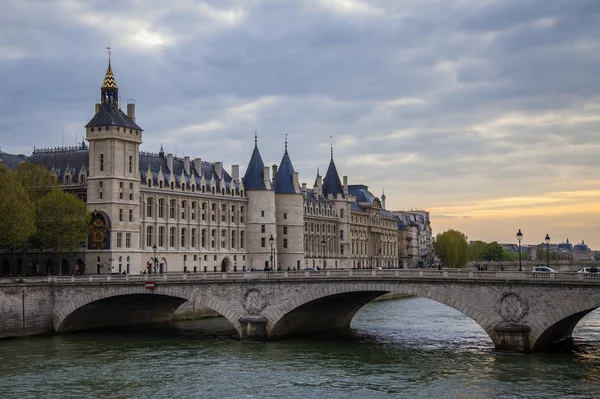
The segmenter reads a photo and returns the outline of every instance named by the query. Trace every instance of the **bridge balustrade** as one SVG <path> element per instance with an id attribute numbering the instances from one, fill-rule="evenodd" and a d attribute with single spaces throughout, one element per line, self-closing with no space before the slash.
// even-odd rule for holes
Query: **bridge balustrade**
<path id="1" fill-rule="evenodd" d="M 370 278 L 374 277 L 408 279 L 414 278 L 439 279 L 512 280 L 513 279 L 538 281 L 543 280 L 583 281 L 600 283 L 600 273 L 555 272 L 551 273 L 507 271 L 477 271 L 461 269 L 385 269 L 381 270 L 373 269 L 333 269 L 329 270 L 303 270 L 274 272 L 270 271 L 266 272 L 190 273 L 174 273 L 143 275 L 95 275 L 73 276 L 23 277 L 4 278 L 0 280 L 0 284 L 12 284 L 21 282 L 34 283 L 42 283 L 53 282 L 57 283 L 82 282 L 114 282 L 137 281 L 180 281 L 254 279 L 283 279 L 320 278 L 320 279 L 348 277 L 353 278 Z"/>

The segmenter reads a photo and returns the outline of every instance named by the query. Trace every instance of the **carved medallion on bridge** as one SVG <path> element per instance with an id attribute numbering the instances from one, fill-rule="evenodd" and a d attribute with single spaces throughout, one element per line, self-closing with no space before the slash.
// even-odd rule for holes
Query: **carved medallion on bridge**
<path id="1" fill-rule="evenodd" d="M 507 322 L 511 322 L 515 323 L 518 322 L 526 316 L 529 311 L 529 307 L 527 301 L 522 298 L 518 293 L 512 292 L 506 292 L 501 295 L 499 306 L 499 312 L 503 320 Z"/>
<path id="2" fill-rule="evenodd" d="M 244 300 L 243 305 L 245 309 L 249 314 L 254 315 L 260 314 L 261 311 L 265 308 L 267 301 L 266 296 L 259 290 L 254 288 L 246 291 L 244 295 Z"/>

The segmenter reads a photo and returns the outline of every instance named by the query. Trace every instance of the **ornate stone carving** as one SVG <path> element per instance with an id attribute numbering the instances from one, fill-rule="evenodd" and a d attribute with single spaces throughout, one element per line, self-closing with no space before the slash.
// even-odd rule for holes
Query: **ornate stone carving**
<path id="1" fill-rule="evenodd" d="M 260 313 L 266 306 L 267 300 L 265 295 L 258 289 L 252 288 L 253 289 L 248 289 L 244 295 L 243 304 L 244 308 L 249 314 L 254 315 L 260 314 Z"/>
<path id="2" fill-rule="evenodd" d="M 526 300 L 521 297 L 518 293 L 512 292 L 506 292 L 501 295 L 499 302 L 499 306 L 498 311 L 503 320 L 507 322 L 517 323 L 521 320 L 528 314 L 529 310 L 529 306 Z"/>

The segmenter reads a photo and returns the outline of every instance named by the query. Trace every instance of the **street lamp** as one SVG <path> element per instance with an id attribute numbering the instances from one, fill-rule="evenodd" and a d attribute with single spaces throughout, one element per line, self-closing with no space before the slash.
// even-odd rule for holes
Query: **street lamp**
<path id="1" fill-rule="evenodd" d="M 547 234 L 544 241 L 545 241 L 547 249 L 547 266 L 549 269 L 549 244 L 551 240 L 551 239 L 548 234 Z"/>
<path id="2" fill-rule="evenodd" d="M 324 237 L 321 243 L 322 247 L 323 264 L 323 269 L 325 269 L 325 250 L 326 242 Z"/>
<path id="3" fill-rule="evenodd" d="M 523 236 L 523 235 L 520 229 L 519 228 L 517 235 L 516 233 L 516 237 L 518 241 L 519 259 L 519 271 L 522 271 L 521 256 L 521 243 Z"/>
<path id="4" fill-rule="evenodd" d="M 273 247 L 274 241 L 273 235 L 271 235 L 269 239 L 269 241 L 271 248 L 270 262 L 271 264 L 271 271 L 273 271 L 273 265 L 274 251 Z"/>
<path id="5" fill-rule="evenodd" d="M 157 262 L 158 264 L 157 257 L 157 247 L 155 243 L 152 248 L 153 248 L 154 256 L 154 274 L 157 274 Z"/>

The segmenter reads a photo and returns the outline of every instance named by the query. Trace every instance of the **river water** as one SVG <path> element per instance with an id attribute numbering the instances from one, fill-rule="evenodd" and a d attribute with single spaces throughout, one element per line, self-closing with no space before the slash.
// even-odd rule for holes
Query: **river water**
<path id="1" fill-rule="evenodd" d="M 591 313 L 581 321 L 574 332 L 572 342 L 550 353 L 527 355 L 512 355 L 496 353 L 488 336 L 475 322 L 453 309 L 423 298 L 368 303 L 355 317 L 350 332 L 263 343 L 238 341 L 226 319 L 214 319 L 124 330 L 39 337 L 0 341 L 0 399 L 50 398 L 304 398 L 600 398 L 600 310 Z"/>

